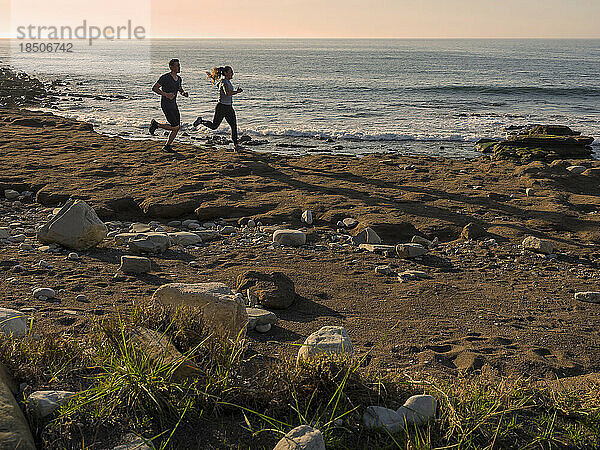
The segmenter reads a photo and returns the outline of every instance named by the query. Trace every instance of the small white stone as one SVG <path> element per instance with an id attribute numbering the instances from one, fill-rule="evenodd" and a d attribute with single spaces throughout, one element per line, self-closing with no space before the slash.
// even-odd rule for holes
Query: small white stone
<path id="1" fill-rule="evenodd" d="M 80 259 L 80 256 L 75 252 L 70 252 L 67 257 L 68 260 L 76 261 Z"/>
<path id="2" fill-rule="evenodd" d="M 79 294 L 75 299 L 76 301 L 81 302 L 87 302 L 87 296 L 83 294 Z"/>
<path id="3" fill-rule="evenodd" d="M 50 298 L 55 298 L 56 294 L 54 290 L 50 288 L 36 288 L 33 290 L 33 294 L 34 298 L 37 298 L 41 300 L 44 296 L 44 300 Z"/>
<path id="4" fill-rule="evenodd" d="M 308 225 L 312 225 L 313 221 L 313 216 L 312 211 L 308 210 L 306 210 L 302 213 L 301 220 L 302 222 Z"/>
<path id="5" fill-rule="evenodd" d="M 6 199 L 11 200 L 18 198 L 20 194 L 19 193 L 18 191 L 10 189 L 6 189 L 4 192 L 4 195 Z"/>

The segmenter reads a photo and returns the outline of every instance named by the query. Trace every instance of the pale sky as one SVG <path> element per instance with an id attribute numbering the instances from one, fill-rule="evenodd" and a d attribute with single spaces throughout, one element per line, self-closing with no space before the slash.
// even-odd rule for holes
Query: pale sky
<path id="1" fill-rule="evenodd" d="M 151 37 L 246 38 L 525 38 L 600 38 L 600 0 L 316 0 L 133 0 L 150 18 Z M 11 8 L 27 12 L 27 20 L 34 24 L 58 24 L 57 20 L 86 17 L 90 21 L 102 21 L 101 11 L 107 11 L 107 1 L 72 0 L 71 8 L 56 7 L 55 1 L 41 0 L 0 0 L 0 37 L 7 37 L 15 33 L 16 25 L 11 22 Z M 119 0 L 118 5 L 131 4 L 131 0 Z M 117 6 L 113 11 L 121 12 Z"/>

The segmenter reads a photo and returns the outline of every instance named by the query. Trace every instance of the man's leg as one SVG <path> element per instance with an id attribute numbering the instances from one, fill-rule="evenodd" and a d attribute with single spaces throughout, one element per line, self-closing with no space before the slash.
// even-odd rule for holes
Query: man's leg
<path id="1" fill-rule="evenodd" d="M 168 140 L 166 144 L 168 146 L 170 146 L 174 140 L 179 131 L 181 127 L 179 126 L 174 126 L 176 127 L 171 127 L 172 130 L 170 134 L 169 135 Z"/>

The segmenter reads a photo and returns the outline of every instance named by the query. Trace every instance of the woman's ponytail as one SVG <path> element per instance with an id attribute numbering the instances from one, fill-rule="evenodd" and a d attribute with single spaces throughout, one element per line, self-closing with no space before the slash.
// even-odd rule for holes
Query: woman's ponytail
<path id="1" fill-rule="evenodd" d="M 206 72 L 208 80 L 209 78 L 213 84 L 217 83 L 219 81 L 220 77 L 224 75 L 225 71 L 223 67 L 215 67 L 211 70 L 213 71 L 208 71 Z"/>

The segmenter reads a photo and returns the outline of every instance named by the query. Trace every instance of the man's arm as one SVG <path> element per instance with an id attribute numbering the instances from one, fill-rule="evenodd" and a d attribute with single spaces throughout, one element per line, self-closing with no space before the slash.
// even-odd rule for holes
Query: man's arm
<path id="1" fill-rule="evenodd" d="M 168 99 L 172 99 L 174 98 L 174 94 L 172 93 L 166 93 L 163 91 L 162 90 L 160 85 L 157 81 L 153 87 L 152 89 L 156 94 L 167 97 Z"/>
<path id="2" fill-rule="evenodd" d="M 181 84 L 179 88 L 179 93 L 181 93 L 184 97 L 188 97 L 189 95 L 189 93 L 184 91 L 183 87 L 182 86 Z"/>

